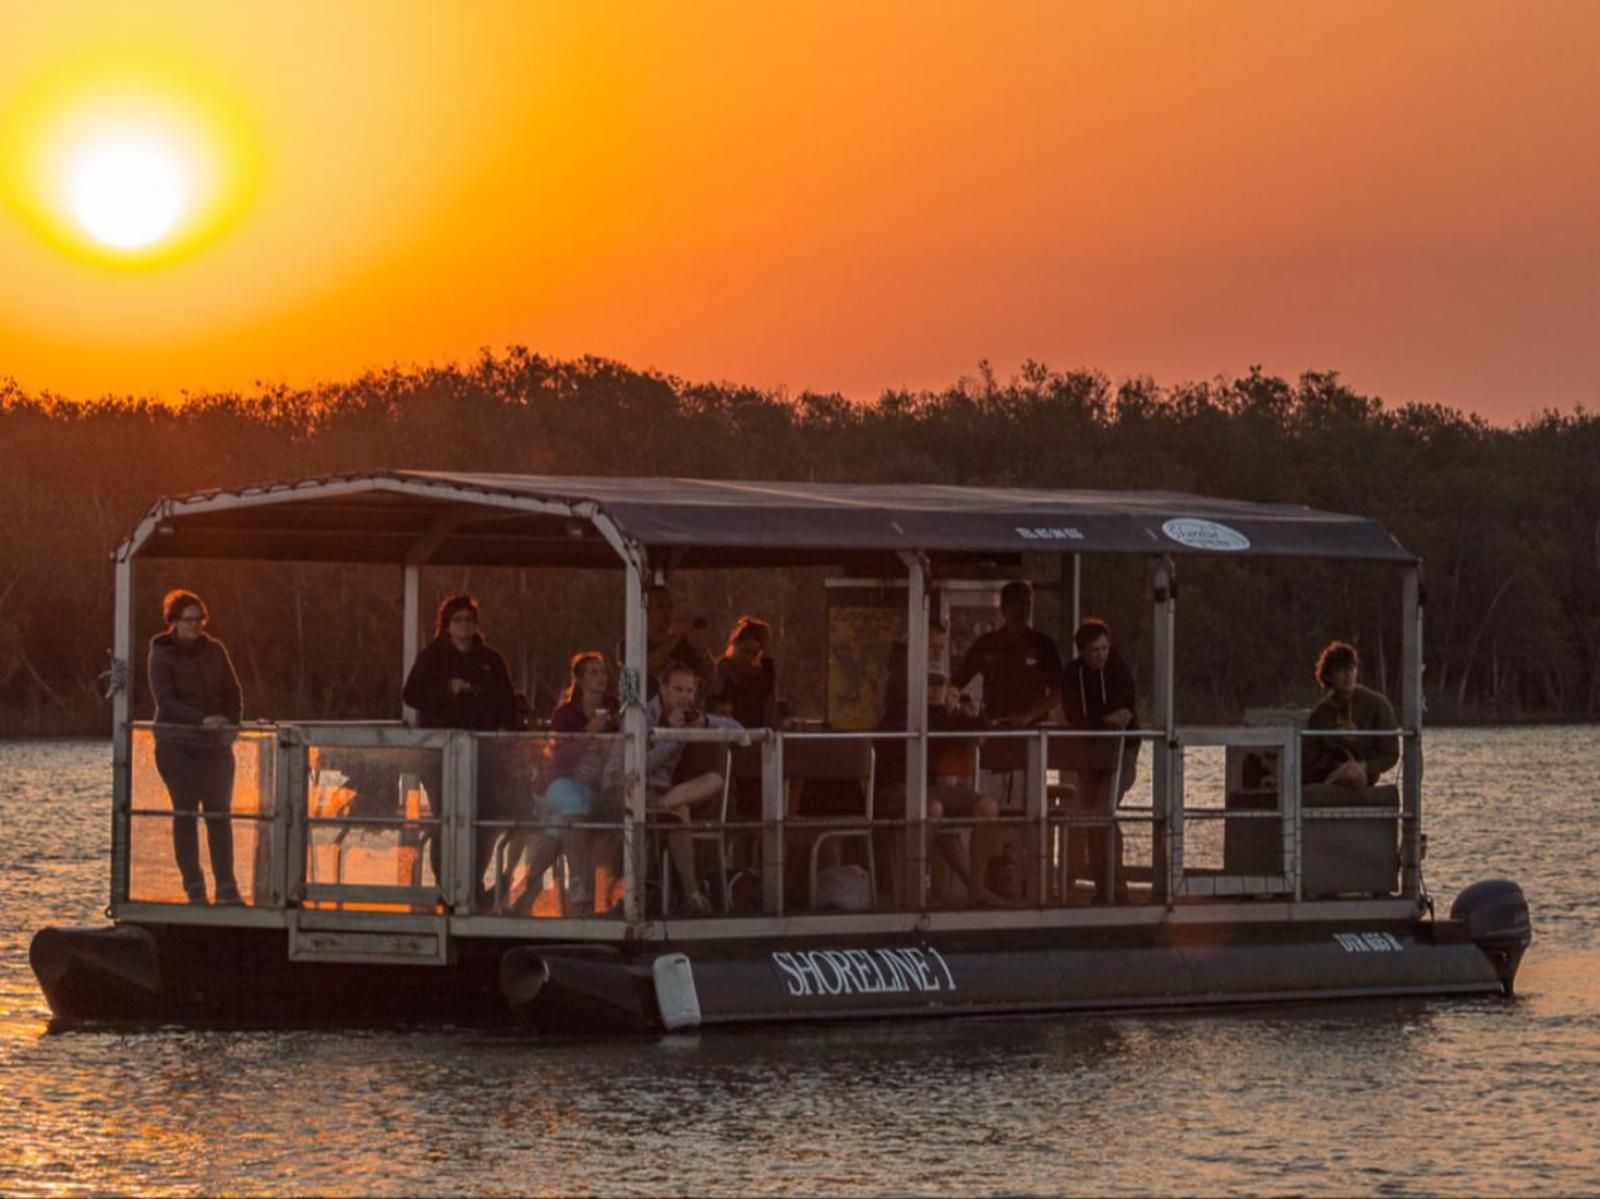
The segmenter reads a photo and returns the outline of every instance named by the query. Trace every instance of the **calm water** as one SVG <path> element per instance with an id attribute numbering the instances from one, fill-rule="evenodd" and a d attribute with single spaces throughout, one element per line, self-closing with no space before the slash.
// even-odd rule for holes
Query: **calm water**
<path id="1" fill-rule="evenodd" d="M 1600 815 L 1600 749 L 1594 729 L 1436 731 L 1428 755 L 1429 886 L 1443 907 L 1466 882 L 1501 874 L 1521 881 L 1533 904 L 1536 934 L 1516 1000 L 1348 1004 L 1203 1016 L 979 1020 L 700 1035 L 624 1042 L 564 1041 L 456 1030 L 378 1033 L 169 1031 L 46 1035 L 47 1010 L 26 963 L 28 937 L 44 923 L 100 923 L 106 885 L 109 749 L 102 743 L 0 742 L 0 1097 L 9 1109 L 0 1141 L 0 1191 L 31 1193 L 817 1193 L 1600 1194 L 1600 877 L 1593 824 Z"/>

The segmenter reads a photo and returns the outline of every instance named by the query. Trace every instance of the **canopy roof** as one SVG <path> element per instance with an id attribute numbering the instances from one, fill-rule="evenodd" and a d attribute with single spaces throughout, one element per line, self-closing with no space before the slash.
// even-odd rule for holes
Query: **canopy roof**
<path id="1" fill-rule="evenodd" d="M 1376 521 L 1295 506 L 1214 499 L 1176 493 L 1054 490 L 942 486 L 534 476 L 399 470 L 324 477 L 171 497 L 158 501 L 128 547 L 142 556 L 400 563 L 407 559 L 438 564 L 621 566 L 617 555 L 594 521 L 609 522 L 621 536 L 680 566 L 871 562 L 897 550 L 989 558 L 1030 551 L 1292 557 L 1405 562 L 1416 560 Z"/>

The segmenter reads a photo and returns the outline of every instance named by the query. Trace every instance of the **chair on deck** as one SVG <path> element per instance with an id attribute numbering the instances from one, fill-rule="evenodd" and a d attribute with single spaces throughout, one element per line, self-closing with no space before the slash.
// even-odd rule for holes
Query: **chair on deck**
<path id="1" fill-rule="evenodd" d="M 808 906 L 815 907 L 820 857 L 823 846 L 830 842 L 859 842 L 864 848 L 871 895 L 877 895 L 877 878 L 872 826 L 876 760 L 874 747 L 870 737 L 846 739 L 786 739 L 783 751 L 783 772 L 787 786 L 799 784 L 800 792 L 788 808 L 793 815 L 804 800 L 805 786 L 819 783 L 854 784 L 859 790 L 859 801 L 860 815 L 811 817 L 804 815 L 792 822 L 798 830 L 808 825 L 821 826 L 810 847 L 808 878 Z"/>

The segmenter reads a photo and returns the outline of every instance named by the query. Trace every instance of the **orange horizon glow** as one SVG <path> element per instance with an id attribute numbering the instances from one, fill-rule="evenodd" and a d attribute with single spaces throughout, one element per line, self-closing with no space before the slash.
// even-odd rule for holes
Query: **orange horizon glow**
<path id="1" fill-rule="evenodd" d="M 873 398 L 886 388 L 945 387 L 986 359 L 1004 376 L 1028 360 L 1173 383 L 1262 367 L 1275 375 L 1329 369 L 1390 403 L 1437 402 L 1503 422 L 1600 400 L 1596 318 L 1600 269 L 1600 105 L 1596 104 L 1600 6 L 1559 2 L 1519 9 L 1485 3 L 1088 3 L 601 6 L 507 1 L 258 6 L 84 1 L 12 8 L 0 54 L 0 373 L 30 390 L 84 397 L 307 386 L 389 366 L 457 362 L 516 343 L 559 358 L 591 353 L 687 377 Z M 99 242 L 58 183 L 68 151 L 133 122 L 120 145 L 165 145 L 187 192 L 166 232 L 138 247 Z M 175 187 L 155 166 L 148 219 L 114 206 L 95 218 L 113 241 L 159 225 Z"/>

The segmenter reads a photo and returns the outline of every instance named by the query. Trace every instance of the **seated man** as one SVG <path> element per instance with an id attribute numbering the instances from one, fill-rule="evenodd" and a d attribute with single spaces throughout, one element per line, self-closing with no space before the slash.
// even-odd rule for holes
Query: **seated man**
<path id="1" fill-rule="evenodd" d="M 1307 730 L 1392 730 L 1397 726 L 1393 708 L 1383 695 L 1358 684 L 1359 658 L 1354 646 L 1336 640 L 1324 648 L 1314 668 L 1317 681 L 1327 690 L 1322 701 L 1310 714 Z M 1373 785 L 1399 761 L 1398 739 L 1392 735 L 1367 737 L 1307 737 L 1303 742 L 1302 782 L 1326 783 L 1357 789 Z"/>
<path id="2" fill-rule="evenodd" d="M 686 914 L 696 916 L 709 914 L 711 906 L 696 877 L 693 841 L 687 825 L 722 793 L 724 780 L 721 770 L 703 770 L 675 782 L 675 776 L 689 746 L 680 741 L 658 740 L 648 750 L 645 766 L 648 816 L 682 824 L 667 835 L 668 853 L 683 892 Z M 732 719 L 708 716 L 694 706 L 698 678 L 692 665 L 671 660 L 660 677 L 658 694 L 646 706 L 647 721 L 653 728 L 741 728 Z M 619 739 L 613 746 L 604 774 L 604 788 L 612 809 L 621 812 L 624 741 Z"/>

